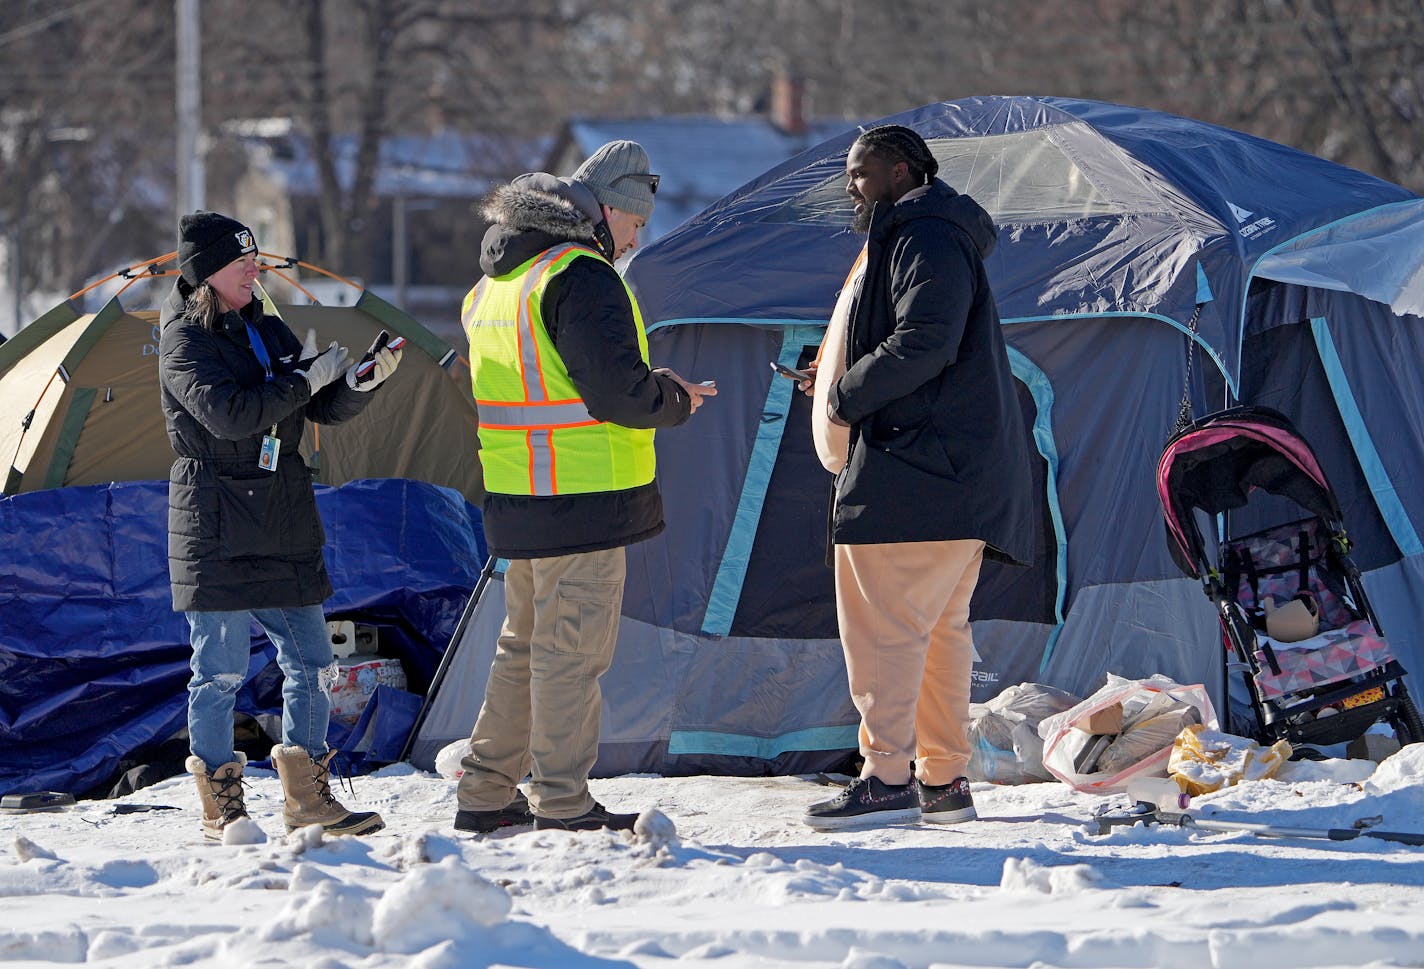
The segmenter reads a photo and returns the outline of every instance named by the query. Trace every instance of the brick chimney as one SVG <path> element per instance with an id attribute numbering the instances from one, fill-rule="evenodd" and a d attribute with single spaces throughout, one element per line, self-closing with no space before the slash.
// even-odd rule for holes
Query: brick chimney
<path id="1" fill-rule="evenodd" d="M 770 121 L 786 134 L 797 135 L 806 134 L 807 124 L 805 116 L 805 80 L 785 72 L 777 72 L 772 81 Z"/>

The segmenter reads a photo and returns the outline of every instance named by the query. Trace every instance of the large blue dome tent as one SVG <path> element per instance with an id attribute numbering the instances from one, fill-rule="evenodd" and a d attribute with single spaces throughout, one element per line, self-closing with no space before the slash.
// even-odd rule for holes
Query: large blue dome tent
<path id="1" fill-rule="evenodd" d="M 1139 108 L 1050 97 L 980 97 L 925 106 L 878 121 L 911 126 L 927 139 L 946 182 L 982 203 L 1000 226 L 999 245 L 987 262 L 1029 427 L 1037 444 L 1042 556 L 1032 570 L 987 567 L 971 611 L 977 647 L 973 699 L 984 702 L 1012 683 L 1040 680 L 1085 695 L 1110 671 L 1127 677 L 1159 673 L 1220 687 L 1221 647 L 1211 605 L 1171 562 L 1154 485 L 1155 460 L 1178 419 L 1185 386 L 1195 415 L 1238 401 L 1268 405 L 1286 414 L 1314 445 L 1341 500 L 1374 603 L 1406 669 L 1424 660 L 1424 488 L 1424 413 L 1412 388 L 1424 348 L 1424 201 L 1398 186 L 1290 148 L 1209 124 Z M 658 539 L 631 547 L 621 636 L 606 686 L 599 772 L 773 772 L 824 769 L 856 746 L 856 718 L 846 690 L 824 542 L 830 483 L 810 446 L 809 401 L 767 366 L 772 359 L 796 366 L 814 357 L 836 297 L 862 240 L 850 231 L 843 161 L 859 129 L 848 130 L 776 167 L 634 255 L 627 271 L 649 329 L 653 361 L 694 379 L 716 378 L 721 394 L 684 426 L 656 436 L 668 528 Z M 460 675 L 447 678 L 415 747 L 417 764 L 472 724 L 504 605 L 493 587 L 458 641 Z"/>

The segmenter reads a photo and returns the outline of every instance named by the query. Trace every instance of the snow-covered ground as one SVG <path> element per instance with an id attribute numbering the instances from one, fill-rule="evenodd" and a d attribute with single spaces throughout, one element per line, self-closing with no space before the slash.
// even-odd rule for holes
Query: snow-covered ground
<path id="1" fill-rule="evenodd" d="M 452 781 L 399 765 L 357 780 L 347 804 L 381 810 L 389 827 L 368 839 L 282 838 L 276 776 L 254 771 L 247 803 L 272 840 L 252 847 L 202 844 L 192 780 L 177 777 L 118 801 L 90 801 L 54 814 L 0 815 L 0 967 L 92 963 L 129 969 L 159 966 L 454 969 L 458 967 L 771 967 L 881 969 L 908 967 L 1135 967 L 1251 969 L 1424 965 L 1424 848 L 1375 840 L 1274 839 L 1141 825 L 1093 836 L 1084 827 L 1099 804 L 1127 805 L 1124 795 L 1082 795 L 1058 783 L 1012 787 L 974 786 L 981 821 L 951 827 L 911 826 L 817 835 L 798 820 L 805 805 L 833 793 L 813 778 L 626 777 L 592 782 L 595 795 L 617 810 L 657 808 L 677 824 L 677 837 L 666 842 L 600 833 L 509 831 L 485 838 L 455 834 L 450 824 L 455 807 Z M 1376 830 L 1424 832 L 1423 744 L 1406 748 L 1381 764 L 1344 760 L 1288 764 L 1277 779 L 1251 782 L 1194 801 L 1197 817 L 1312 828 L 1345 828 L 1373 820 Z M 174 805 L 181 809 L 114 814 L 121 806 Z"/>

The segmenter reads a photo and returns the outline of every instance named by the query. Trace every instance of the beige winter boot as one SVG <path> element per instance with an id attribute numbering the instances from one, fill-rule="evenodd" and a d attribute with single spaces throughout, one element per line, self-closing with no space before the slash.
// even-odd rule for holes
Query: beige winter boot
<path id="1" fill-rule="evenodd" d="M 314 760 L 302 747 L 279 745 L 272 749 L 271 760 L 280 778 L 285 798 L 283 814 L 288 833 L 312 824 L 319 824 L 329 833 L 357 835 L 374 833 L 384 828 L 383 819 L 376 812 L 352 812 L 346 809 L 331 792 L 329 780 L 329 764 L 336 751 L 331 751 L 319 760 Z"/>
<path id="2" fill-rule="evenodd" d="M 203 760 L 195 755 L 190 755 L 185 762 L 188 772 L 194 775 L 202 808 L 204 836 L 210 840 L 223 841 L 225 830 L 239 820 L 249 820 L 244 801 L 242 776 L 247 757 L 238 751 L 236 761 L 222 765 L 210 774 Z"/>

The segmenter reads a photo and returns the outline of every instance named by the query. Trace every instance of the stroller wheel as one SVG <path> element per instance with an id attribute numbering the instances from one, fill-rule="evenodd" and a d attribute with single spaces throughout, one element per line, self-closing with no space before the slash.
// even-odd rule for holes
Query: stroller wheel
<path id="1" fill-rule="evenodd" d="M 1399 701 L 1396 714 L 1390 720 L 1401 746 L 1414 743 L 1424 742 L 1424 723 L 1422 723 L 1418 709 L 1401 681 L 1393 693 Z"/>

